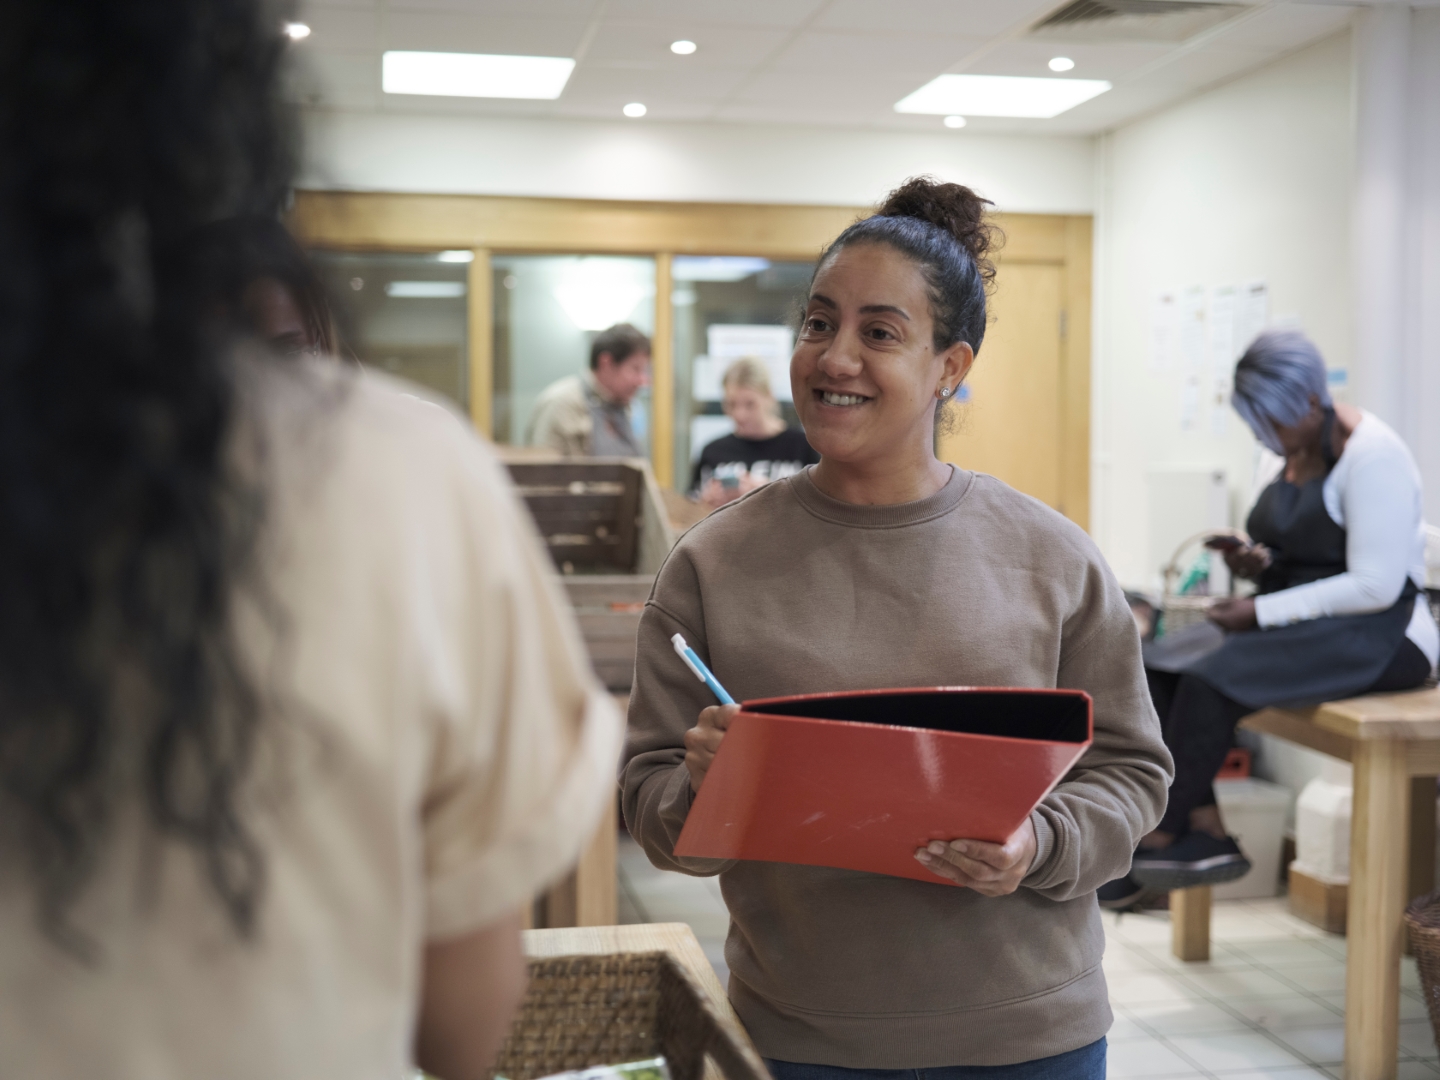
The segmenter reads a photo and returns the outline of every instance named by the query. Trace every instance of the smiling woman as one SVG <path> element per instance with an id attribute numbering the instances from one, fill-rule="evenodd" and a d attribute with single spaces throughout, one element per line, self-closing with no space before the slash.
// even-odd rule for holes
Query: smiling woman
<path id="1" fill-rule="evenodd" d="M 809 290 L 791 368 L 793 399 L 820 464 L 760 488 L 713 513 L 683 537 L 658 577 L 640 626 L 623 788 L 626 822 L 656 866 L 720 878 L 733 923 L 726 954 L 733 1003 L 778 1080 L 854 1080 L 853 1070 L 938 1069 L 954 1080 L 983 1065 L 991 1080 L 1103 1078 L 1110 1013 L 1100 961 L 1104 940 L 1094 890 L 1126 866 L 1136 843 L 1161 815 L 1171 765 L 1147 696 L 1135 627 L 1120 589 L 1088 537 L 1058 513 L 995 479 L 941 463 L 934 453 L 936 425 L 975 361 L 985 333 L 991 235 L 983 201 L 966 187 L 918 179 L 893 192 L 878 213 L 847 228 L 822 255 Z M 802 693 L 952 685 L 1083 689 L 1095 699 L 1095 745 L 1011 837 L 999 843 L 939 834 L 912 852 L 935 883 L 820 867 L 675 856 L 674 845 L 737 707 L 715 705 L 670 654 L 670 637 L 678 632 L 740 701 Z M 884 783 L 888 762 L 875 761 L 876 783 Z"/>

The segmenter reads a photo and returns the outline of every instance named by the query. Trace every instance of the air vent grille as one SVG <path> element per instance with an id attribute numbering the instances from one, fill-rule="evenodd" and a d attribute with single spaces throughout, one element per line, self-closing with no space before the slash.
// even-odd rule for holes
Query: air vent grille
<path id="1" fill-rule="evenodd" d="M 1030 36 L 1042 39 L 1095 42 L 1180 42 L 1248 10 L 1246 4 L 1192 0 L 1074 0 L 1048 16 L 1031 29 Z"/>

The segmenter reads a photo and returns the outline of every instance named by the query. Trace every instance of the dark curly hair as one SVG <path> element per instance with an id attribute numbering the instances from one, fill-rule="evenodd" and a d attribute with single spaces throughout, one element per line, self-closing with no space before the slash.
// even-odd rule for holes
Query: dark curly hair
<path id="1" fill-rule="evenodd" d="M 913 260 L 923 271 L 929 288 L 936 350 L 941 351 L 963 340 L 978 354 L 986 329 L 987 295 L 993 285 L 996 270 L 988 255 L 1004 237 L 988 220 L 986 209 L 993 204 L 965 186 L 922 176 L 910 179 L 890 193 L 874 214 L 849 226 L 823 252 L 817 264 L 817 271 L 842 249 L 853 244 L 872 243 L 886 244 Z"/>
<path id="2" fill-rule="evenodd" d="M 0 16 L 0 815 L 2 864 L 29 867 L 42 927 L 63 945 L 87 954 L 90 942 L 69 916 L 94 870 L 118 810 L 136 804 L 156 831 L 191 848 L 238 932 L 252 930 L 263 882 L 263 859 L 236 806 L 260 729 L 258 694 L 244 675 L 230 627 L 234 589 L 250 577 L 264 494 L 231 472 L 226 449 L 236 407 L 228 327 L 214 315 L 194 268 L 196 234 L 215 221 L 240 215 L 276 216 L 292 178 L 292 129 L 278 98 L 284 44 L 278 10 L 257 0 L 9 0 Z"/>

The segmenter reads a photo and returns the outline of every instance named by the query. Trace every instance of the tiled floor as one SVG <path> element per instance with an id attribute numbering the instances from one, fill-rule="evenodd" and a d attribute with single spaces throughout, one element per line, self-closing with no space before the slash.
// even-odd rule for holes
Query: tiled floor
<path id="1" fill-rule="evenodd" d="M 1165 912 L 1105 917 L 1107 950 L 1104 962 L 1116 1021 L 1109 1035 L 1109 1076 L 1115 1080 L 1210 1080 L 1342 1080 L 1345 938 L 1325 933 L 1288 915 L 1283 898 L 1216 904 L 1212 920 L 1212 961 L 1186 964 L 1170 956 L 1170 925 Z M 690 923 L 723 982 L 728 977 L 722 950 L 728 919 L 716 879 L 701 879 L 655 870 L 633 842 L 622 836 L 620 852 L 621 922 L 678 921 Z M 1412 960 L 1406 960 L 1402 976 L 1399 1080 L 1440 1080 L 1440 1065 Z"/>

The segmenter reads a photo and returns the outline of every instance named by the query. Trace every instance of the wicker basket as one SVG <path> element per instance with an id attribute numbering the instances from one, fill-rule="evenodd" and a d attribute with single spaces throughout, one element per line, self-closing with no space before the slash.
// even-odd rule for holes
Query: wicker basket
<path id="1" fill-rule="evenodd" d="M 1440 1039 L 1440 891 L 1414 899 L 1406 909 L 1405 917 L 1411 949 L 1416 959 L 1422 988 L 1433 1031 Z"/>
<path id="2" fill-rule="evenodd" d="M 560 1072 L 665 1056 L 674 1080 L 701 1080 L 707 1053 L 729 1080 L 769 1080 L 769 1074 L 758 1056 L 732 1034 L 688 974 L 664 952 L 559 957 L 530 961 L 530 982 L 521 1013 L 503 1047 L 494 1072 L 511 1080 L 530 1080 Z"/>
<path id="3" fill-rule="evenodd" d="M 1251 539 L 1242 530 L 1227 528 L 1211 528 L 1188 538 L 1179 545 L 1168 564 L 1163 569 L 1164 590 L 1161 605 L 1164 633 L 1168 635 L 1205 620 L 1209 606 L 1215 597 L 1207 595 L 1201 596 L 1182 594 L 1177 591 L 1182 572 L 1181 559 L 1188 549 L 1214 536 L 1232 536 L 1248 544 Z"/>

